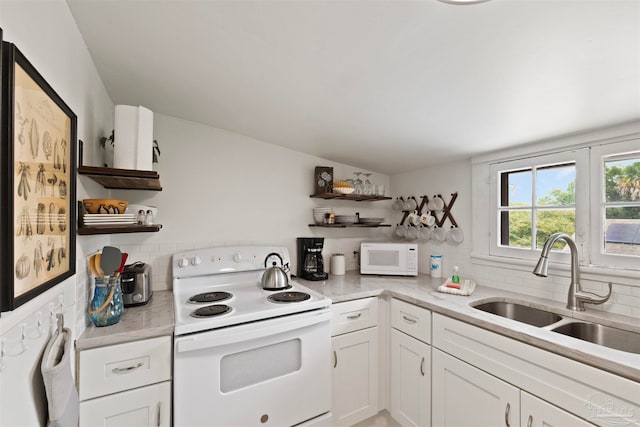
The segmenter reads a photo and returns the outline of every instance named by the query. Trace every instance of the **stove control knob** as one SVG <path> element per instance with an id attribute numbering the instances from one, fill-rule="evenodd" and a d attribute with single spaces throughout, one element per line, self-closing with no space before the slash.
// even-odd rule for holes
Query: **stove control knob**
<path id="1" fill-rule="evenodd" d="M 191 258 L 191 263 L 193 266 L 197 266 L 201 264 L 202 260 L 197 255 Z"/>
<path id="2" fill-rule="evenodd" d="M 242 261 L 242 256 L 240 252 L 236 252 L 233 256 L 233 260 L 238 263 L 238 262 Z"/>
<path id="3" fill-rule="evenodd" d="M 183 257 L 178 261 L 178 265 L 180 268 L 184 268 L 188 266 L 189 266 L 189 261 L 187 258 Z"/>

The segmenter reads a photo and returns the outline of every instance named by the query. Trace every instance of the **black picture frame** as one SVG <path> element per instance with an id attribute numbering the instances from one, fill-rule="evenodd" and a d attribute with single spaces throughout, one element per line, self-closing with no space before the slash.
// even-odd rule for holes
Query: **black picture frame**
<path id="1" fill-rule="evenodd" d="M 2 132 L 0 136 L 0 200 L 4 212 L 0 224 L 0 311 L 11 311 L 75 274 L 76 254 L 76 182 L 77 118 L 74 113 L 14 44 L 2 42 L 1 58 L 2 63 L 1 108 Z"/>

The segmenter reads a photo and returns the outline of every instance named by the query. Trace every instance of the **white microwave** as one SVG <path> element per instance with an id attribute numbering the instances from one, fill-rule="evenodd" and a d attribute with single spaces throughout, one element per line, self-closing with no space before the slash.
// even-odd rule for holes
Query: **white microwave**
<path id="1" fill-rule="evenodd" d="M 370 242 L 362 242 L 360 250 L 360 274 L 417 276 L 418 272 L 418 248 L 416 243 Z"/>

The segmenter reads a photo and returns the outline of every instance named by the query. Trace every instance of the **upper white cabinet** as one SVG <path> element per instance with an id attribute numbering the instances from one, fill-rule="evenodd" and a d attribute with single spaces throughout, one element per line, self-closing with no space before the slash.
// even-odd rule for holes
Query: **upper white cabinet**
<path id="1" fill-rule="evenodd" d="M 431 336 L 431 314 L 429 310 L 392 298 L 391 305 L 391 376 L 390 380 L 391 388 L 391 416 L 403 426 L 411 426 L 422 427 L 431 425 L 431 348 L 429 344 Z"/>
<path id="2" fill-rule="evenodd" d="M 377 315 L 377 298 L 363 299 L 334 304 L 332 308 L 332 360 L 333 366 L 332 381 L 332 404 L 333 426 L 350 426 L 374 415 L 378 412 L 378 338 Z"/>

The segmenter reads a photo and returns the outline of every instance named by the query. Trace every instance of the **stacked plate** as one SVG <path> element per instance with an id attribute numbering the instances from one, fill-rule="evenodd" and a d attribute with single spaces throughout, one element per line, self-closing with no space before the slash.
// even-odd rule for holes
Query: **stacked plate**
<path id="1" fill-rule="evenodd" d="M 358 222 L 362 224 L 373 225 L 377 225 L 381 224 L 384 220 L 384 218 L 364 218 L 360 217 Z"/>
<path id="2" fill-rule="evenodd" d="M 314 220 L 316 224 L 322 224 L 326 223 L 326 220 L 327 214 L 333 213 L 333 209 L 331 208 L 315 207 L 317 208 L 313 208 L 313 212 Z"/>
<path id="3" fill-rule="evenodd" d="M 338 224 L 354 224 L 358 222 L 358 217 L 355 215 L 336 215 L 335 218 L 335 223 Z"/>
<path id="4" fill-rule="evenodd" d="M 137 214 L 83 214 L 83 221 L 84 225 L 88 226 L 105 225 L 129 225 L 137 223 Z"/>

